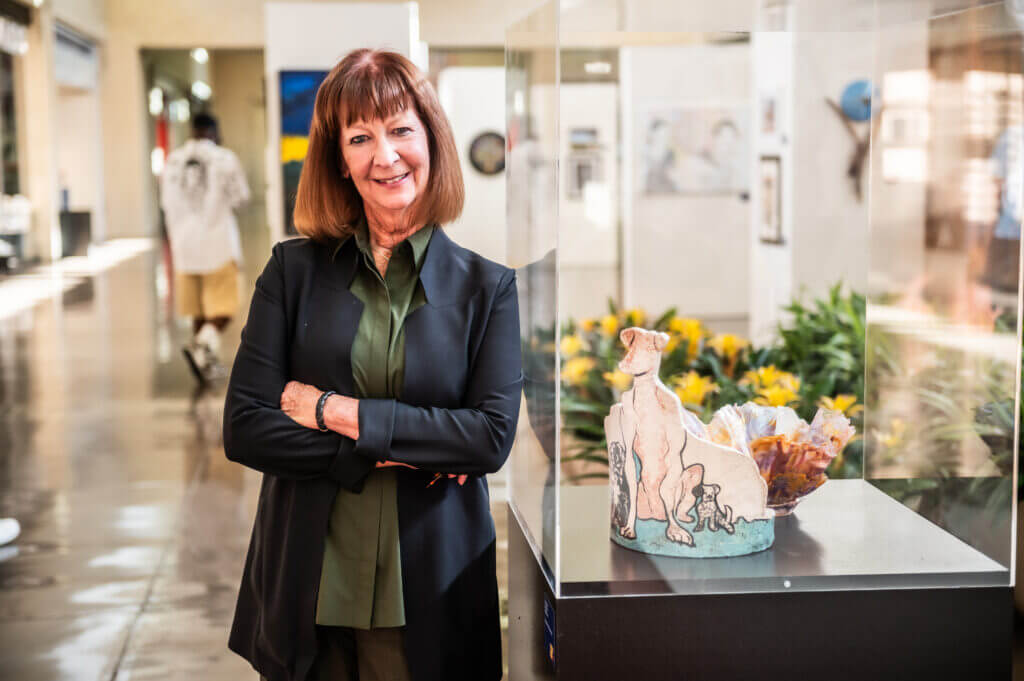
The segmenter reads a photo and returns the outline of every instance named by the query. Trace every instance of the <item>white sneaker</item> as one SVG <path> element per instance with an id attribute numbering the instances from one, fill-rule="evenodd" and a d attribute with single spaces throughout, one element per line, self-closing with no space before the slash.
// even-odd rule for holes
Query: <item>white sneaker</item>
<path id="1" fill-rule="evenodd" d="M 205 323 L 194 337 L 194 341 L 197 345 L 205 347 L 213 357 L 219 356 L 221 348 L 221 339 L 220 334 L 212 323 Z"/>
<path id="2" fill-rule="evenodd" d="M 20 534 L 21 529 L 18 521 L 13 518 L 0 518 L 0 546 L 13 542 Z"/>

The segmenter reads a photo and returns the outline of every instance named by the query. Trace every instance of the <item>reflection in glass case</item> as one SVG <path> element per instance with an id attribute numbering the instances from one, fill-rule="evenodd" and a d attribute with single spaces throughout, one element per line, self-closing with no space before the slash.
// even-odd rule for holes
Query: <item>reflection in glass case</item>
<path id="1" fill-rule="evenodd" d="M 506 31 L 509 260 L 518 268 L 525 380 L 521 423 L 509 466 L 511 510 L 554 598 L 1011 587 L 1016 509 L 1020 339 L 1020 225 L 1024 191 L 1022 22 L 1013 5 L 907 1 L 662 3 L 651 0 L 545 2 Z M 642 336 L 659 349 L 651 368 L 668 421 L 657 424 L 675 488 L 646 518 L 660 518 L 660 534 L 677 521 L 691 540 L 701 515 L 717 517 L 715 536 L 731 536 L 737 504 L 705 470 L 698 477 L 673 431 L 747 455 L 774 496 L 773 541 L 746 555 L 713 559 L 664 550 L 656 560 L 630 546 L 630 515 L 661 496 L 641 470 L 655 470 L 633 435 L 609 437 L 605 419 L 623 408 L 651 420 L 652 403 L 636 402 L 648 375 L 623 364 L 631 340 Z M 827 457 L 811 461 L 795 444 L 825 432 L 818 417 L 850 430 Z M 714 438 L 705 430 L 725 413 L 744 436 Z"/>

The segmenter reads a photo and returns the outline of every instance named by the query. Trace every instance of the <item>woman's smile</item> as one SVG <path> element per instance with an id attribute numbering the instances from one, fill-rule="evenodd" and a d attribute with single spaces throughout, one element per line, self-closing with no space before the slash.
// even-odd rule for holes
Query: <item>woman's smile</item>
<path id="1" fill-rule="evenodd" d="M 374 181 L 380 185 L 393 188 L 401 185 L 411 174 L 411 170 L 404 173 L 384 179 L 375 179 Z"/>

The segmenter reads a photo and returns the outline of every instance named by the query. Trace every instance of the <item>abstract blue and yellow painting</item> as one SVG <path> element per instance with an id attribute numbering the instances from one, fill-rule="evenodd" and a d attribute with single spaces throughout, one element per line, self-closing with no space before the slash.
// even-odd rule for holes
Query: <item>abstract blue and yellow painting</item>
<path id="1" fill-rule="evenodd" d="M 284 207 L 284 221 L 286 234 L 296 234 L 293 219 L 295 199 L 303 162 L 307 151 L 309 131 L 312 118 L 317 90 L 327 74 L 327 71 L 280 71 L 279 76 L 279 87 L 281 122 L 280 155 L 283 175 Z"/>

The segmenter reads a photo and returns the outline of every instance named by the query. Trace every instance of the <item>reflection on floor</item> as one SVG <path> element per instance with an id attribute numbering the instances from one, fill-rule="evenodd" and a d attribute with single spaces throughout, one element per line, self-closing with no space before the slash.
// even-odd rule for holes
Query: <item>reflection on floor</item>
<path id="1" fill-rule="evenodd" d="M 0 548 L 0 639 L 3 649 L 0 677 L 22 681 L 182 679 L 210 681 L 256 678 L 246 663 L 226 649 L 226 641 L 261 476 L 226 460 L 219 440 L 223 394 L 197 392 L 179 351 L 186 328 L 173 320 L 165 248 L 143 248 L 121 261 L 104 262 L 102 267 L 47 272 L 45 294 L 18 309 L 7 295 L 30 280 L 5 279 L 2 299 L 11 311 L 0 319 L 0 516 L 16 516 L 24 530 L 16 544 Z M 494 511 L 499 524 L 499 572 L 504 593 L 506 573 L 503 490 L 496 490 Z M 226 335 L 237 343 L 239 322 Z M 266 258 L 255 256 L 250 267 L 259 267 Z"/>

